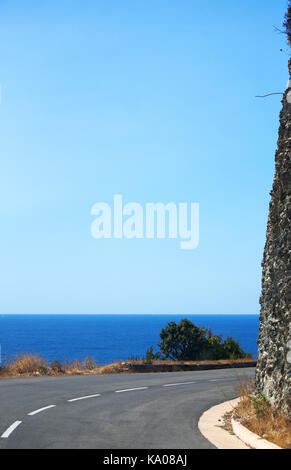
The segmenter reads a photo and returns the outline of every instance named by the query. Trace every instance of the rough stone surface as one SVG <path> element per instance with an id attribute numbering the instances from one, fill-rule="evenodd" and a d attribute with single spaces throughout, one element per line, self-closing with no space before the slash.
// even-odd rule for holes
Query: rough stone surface
<path id="1" fill-rule="evenodd" d="M 291 343 L 291 311 L 290 307 L 291 293 L 290 279 L 291 275 L 290 250 L 290 239 L 291 197 L 290 193 L 291 183 L 290 163 L 291 151 L 291 80 L 282 100 L 283 106 L 280 115 L 280 122 L 278 144 L 275 160 L 276 165 L 269 209 L 266 242 L 262 265 L 262 290 L 260 300 L 261 307 L 260 316 L 260 325 L 258 343 L 258 359 L 256 373 L 256 393 L 265 395 L 275 407 L 283 410 L 291 416 L 291 363 L 290 359 Z M 291 79 L 291 60 L 289 60 L 289 74 Z"/>

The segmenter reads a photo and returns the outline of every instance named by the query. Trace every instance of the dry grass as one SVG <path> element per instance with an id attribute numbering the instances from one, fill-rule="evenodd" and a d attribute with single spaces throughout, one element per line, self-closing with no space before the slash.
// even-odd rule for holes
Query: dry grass
<path id="1" fill-rule="evenodd" d="M 48 368 L 48 363 L 41 357 L 30 354 L 24 354 L 18 356 L 15 360 L 7 364 L 4 369 L 4 373 L 8 375 L 12 375 L 12 376 L 25 374 L 26 375 L 32 374 L 38 371 L 41 373 L 45 373 Z"/>
<path id="2" fill-rule="evenodd" d="M 101 366 L 98 371 L 99 374 L 104 374 L 119 373 L 121 369 L 121 361 L 119 361 L 112 364 Z"/>
<path id="3" fill-rule="evenodd" d="M 246 428 L 265 439 L 283 448 L 291 449 L 291 420 L 283 413 L 273 408 L 265 397 L 253 397 L 254 385 L 252 381 L 248 380 L 241 383 L 237 386 L 237 392 L 241 399 L 238 405 L 234 410 L 233 417 L 241 422 Z"/>
<path id="4" fill-rule="evenodd" d="M 54 361 L 51 363 L 39 356 L 27 353 L 20 355 L 13 360 L 7 363 L 4 367 L 0 368 L 0 377 L 34 376 L 55 375 L 66 375 L 89 374 L 99 373 L 100 368 L 94 359 L 89 356 L 84 361 L 74 360 L 70 362 L 65 361 L 63 365 L 58 361 Z"/>
<path id="5" fill-rule="evenodd" d="M 95 360 L 90 356 L 89 356 L 83 361 L 77 360 L 77 359 L 70 362 L 65 361 L 64 364 L 61 369 L 61 373 L 69 375 L 84 374 L 90 374 L 99 373 L 99 368 L 100 368 Z"/>

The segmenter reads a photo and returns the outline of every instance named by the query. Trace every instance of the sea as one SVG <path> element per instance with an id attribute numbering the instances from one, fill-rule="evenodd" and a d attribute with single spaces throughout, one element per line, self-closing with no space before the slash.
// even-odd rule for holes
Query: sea
<path id="1" fill-rule="evenodd" d="M 17 315 L 3 314 L 0 317 L 0 331 L 1 365 L 20 354 L 25 353 L 37 354 L 48 360 L 71 361 L 75 359 L 83 360 L 86 356 L 91 356 L 100 364 L 107 364 L 118 360 L 127 361 L 132 355 L 142 357 L 151 345 L 156 352 L 160 331 L 171 321 L 179 322 L 185 317 L 198 326 L 212 329 L 213 334 L 222 334 L 224 339 L 229 336 L 239 341 L 243 349 L 257 358 L 257 341 L 259 322 L 258 315 L 150 315 L 104 315 L 100 314 L 94 315 L 81 314 L 77 315 L 38 314 L 21 314 Z"/>

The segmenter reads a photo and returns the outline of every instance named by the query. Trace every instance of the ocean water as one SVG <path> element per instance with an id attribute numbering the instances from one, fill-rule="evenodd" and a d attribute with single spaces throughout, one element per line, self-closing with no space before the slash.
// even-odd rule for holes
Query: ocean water
<path id="1" fill-rule="evenodd" d="M 0 340 L 2 356 L 2 362 L 14 358 L 17 354 L 27 352 L 41 355 L 50 361 L 57 359 L 61 361 L 77 359 L 83 359 L 88 355 L 92 356 L 99 364 L 104 364 L 119 360 L 127 360 L 133 354 L 142 356 L 151 345 L 157 350 L 156 346 L 159 341 L 159 332 L 170 321 L 178 322 L 185 317 L 197 325 L 211 328 L 214 334 L 222 334 L 224 338 L 231 336 L 239 341 L 245 351 L 253 354 L 253 357 L 257 357 L 257 347 L 256 340 L 258 335 L 259 317 L 255 315 L 119 315 L 0 315 Z"/>

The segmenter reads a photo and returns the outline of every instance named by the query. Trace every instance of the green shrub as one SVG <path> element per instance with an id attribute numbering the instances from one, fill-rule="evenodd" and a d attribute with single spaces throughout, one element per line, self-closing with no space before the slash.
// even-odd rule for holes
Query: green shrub
<path id="1" fill-rule="evenodd" d="M 241 359 L 252 356 L 250 354 L 246 354 L 240 346 L 239 341 L 235 341 L 233 338 L 229 337 L 223 342 L 222 335 L 213 335 L 211 329 L 197 326 L 187 319 L 183 319 L 180 323 L 170 322 L 166 327 L 161 330 L 160 335 L 161 341 L 158 345 L 163 356 L 168 359 L 184 361 L 188 360 L 192 361 L 201 360 Z M 156 353 L 156 358 L 159 356 Z"/>
<path id="2" fill-rule="evenodd" d="M 266 415 L 268 411 L 271 406 L 270 402 L 268 400 L 264 395 L 259 395 L 261 396 L 255 397 L 253 399 L 253 406 L 255 410 L 257 417 L 262 417 Z"/>
<path id="3" fill-rule="evenodd" d="M 158 345 L 162 354 L 168 359 L 177 360 L 198 360 L 203 358 L 207 349 L 207 340 L 206 335 L 208 331 L 206 328 L 200 328 L 188 320 L 184 318 L 178 325 L 174 322 L 169 322 L 167 326 L 161 330 L 160 335 L 161 341 Z"/>
<path id="4" fill-rule="evenodd" d="M 146 363 L 151 364 L 152 362 L 155 358 L 155 354 L 153 352 L 153 346 L 151 346 L 148 350 L 147 348 L 145 360 Z"/>

